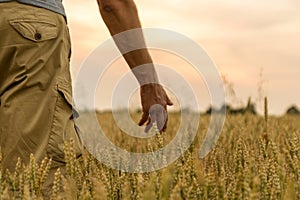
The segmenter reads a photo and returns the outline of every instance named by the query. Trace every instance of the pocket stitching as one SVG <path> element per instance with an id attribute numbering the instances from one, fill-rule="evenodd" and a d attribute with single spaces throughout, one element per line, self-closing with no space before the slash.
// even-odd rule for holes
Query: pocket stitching
<path id="1" fill-rule="evenodd" d="M 24 19 L 15 19 L 9 21 L 10 25 L 19 33 L 23 36 L 23 37 L 35 42 L 42 42 L 44 41 L 53 39 L 57 37 L 57 27 L 56 23 L 49 21 L 44 20 Z M 49 29 L 48 29 L 44 31 L 38 30 L 38 26 L 36 27 L 33 26 L 32 23 L 40 24 L 49 25 L 50 28 L 55 29 L 49 33 Z M 34 35 L 40 32 L 44 32 L 42 33 L 43 37 L 39 40 L 37 40 Z M 28 32 L 29 34 L 25 33 Z"/>

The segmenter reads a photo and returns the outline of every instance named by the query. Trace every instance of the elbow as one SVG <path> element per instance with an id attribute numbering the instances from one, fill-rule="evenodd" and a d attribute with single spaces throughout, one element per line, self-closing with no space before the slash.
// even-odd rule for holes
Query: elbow
<path id="1" fill-rule="evenodd" d="M 130 10 L 135 9 L 136 11 L 136 6 L 133 0 L 98 0 L 99 2 L 100 7 L 100 11 L 103 13 L 116 13 L 127 10 L 126 11 L 130 12 Z"/>

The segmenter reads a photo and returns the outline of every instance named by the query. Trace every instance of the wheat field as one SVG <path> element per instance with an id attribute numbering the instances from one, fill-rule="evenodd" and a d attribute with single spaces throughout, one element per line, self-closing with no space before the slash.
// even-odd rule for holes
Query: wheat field
<path id="1" fill-rule="evenodd" d="M 250 114 L 243 115 L 228 115 L 216 147 L 203 159 L 198 158 L 201 143 L 206 133 L 210 119 L 209 115 L 201 116 L 197 135 L 192 145 L 178 160 L 162 170 L 147 173 L 135 174 L 114 170 L 101 163 L 85 151 L 81 159 L 76 159 L 72 147 L 72 141 L 65 146 L 67 177 L 62 176 L 59 170 L 56 172 L 51 199 L 143 199 L 147 200 L 160 199 L 210 199 L 280 199 L 284 200 L 295 199 L 300 199 L 300 117 L 295 115 L 276 117 L 267 116 L 263 117 Z M 0 199 L 42 199 L 41 191 L 42 185 L 48 174 L 51 159 L 45 158 L 42 163 L 36 164 L 32 155 L 29 166 L 22 166 L 20 162 L 16 163 L 16 171 L 13 175 L 7 172 L 0 174 Z M 178 128 L 180 120 L 180 113 L 170 113 L 168 128 L 167 132 L 144 141 L 140 139 L 133 139 L 120 131 L 114 122 L 110 112 L 98 114 L 99 122 L 110 140 L 122 148 L 132 151 L 151 151 L 161 148 L 172 140 Z M 132 119 L 137 120 L 140 114 L 133 114 Z"/>

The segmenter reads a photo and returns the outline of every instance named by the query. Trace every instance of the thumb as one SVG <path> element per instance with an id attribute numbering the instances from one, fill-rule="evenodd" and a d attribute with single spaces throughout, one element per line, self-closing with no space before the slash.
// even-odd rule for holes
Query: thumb
<path id="1" fill-rule="evenodd" d="M 167 104 L 168 106 L 172 106 L 173 104 L 173 103 L 167 95 Z"/>

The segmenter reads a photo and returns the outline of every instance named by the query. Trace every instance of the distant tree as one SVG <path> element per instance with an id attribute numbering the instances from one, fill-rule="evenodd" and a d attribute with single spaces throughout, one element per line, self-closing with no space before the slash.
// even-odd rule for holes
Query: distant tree
<path id="1" fill-rule="evenodd" d="M 254 103 L 252 103 L 251 98 L 250 96 L 248 99 L 247 107 L 245 108 L 245 112 L 246 112 L 256 115 L 257 114 L 256 107 Z"/>
<path id="2" fill-rule="evenodd" d="M 292 106 L 291 107 L 287 109 L 286 114 L 300 114 L 300 112 L 298 108 L 296 108 L 298 107 L 294 105 Z"/>
<path id="3" fill-rule="evenodd" d="M 209 107 L 205 114 L 210 114 L 214 111 L 215 112 L 225 113 L 223 112 L 226 111 L 226 113 L 234 115 L 238 114 L 242 114 L 249 113 L 255 115 L 257 114 L 256 107 L 254 106 L 256 105 L 251 102 L 251 97 L 250 99 L 249 97 L 248 102 L 246 107 L 234 108 L 233 109 L 230 105 L 226 104 L 223 105 L 219 110 L 212 107 Z"/>
<path id="4" fill-rule="evenodd" d="M 226 104 L 222 105 L 222 106 L 219 111 L 220 112 L 224 113 L 225 111 L 227 113 L 231 111 L 229 110 L 232 110 L 231 106 L 227 104 Z"/>
<path id="5" fill-rule="evenodd" d="M 223 113 L 225 109 L 226 111 L 227 112 L 230 108 L 230 106 L 228 105 L 224 105 L 219 109 L 218 109 L 214 107 L 210 106 L 205 112 L 205 114 L 208 114 L 209 115 L 213 113 L 221 113 L 222 112 Z"/>
<path id="6" fill-rule="evenodd" d="M 214 109 L 211 105 L 205 112 L 205 114 L 209 114 L 208 115 L 212 114 L 212 113 Z"/>

